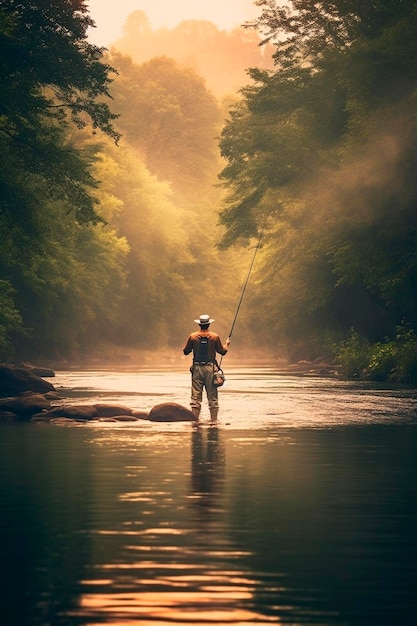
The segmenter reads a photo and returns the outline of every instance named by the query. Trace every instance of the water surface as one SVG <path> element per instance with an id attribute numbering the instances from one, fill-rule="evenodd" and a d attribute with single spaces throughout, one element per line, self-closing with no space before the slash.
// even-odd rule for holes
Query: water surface
<path id="1" fill-rule="evenodd" d="M 322 379 L 278 376 L 271 368 L 255 369 L 242 368 L 227 370 L 227 384 L 220 392 L 221 411 L 217 427 L 209 424 L 206 405 L 198 429 L 190 424 L 106 423 L 62 427 L 42 424 L 2 424 L 0 430 L 0 521 L 3 624 L 19 626 L 114 625 L 231 624 L 308 624 L 358 626 L 415 624 L 416 620 L 417 545 L 416 467 L 417 463 L 416 390 Z M 149 409 L 157 403 L 169 401 L 188 405 L 190 380 L 187 371 L 59 371 L 53 382 L 65 402 L 117 402 L 136 409 Z"/>

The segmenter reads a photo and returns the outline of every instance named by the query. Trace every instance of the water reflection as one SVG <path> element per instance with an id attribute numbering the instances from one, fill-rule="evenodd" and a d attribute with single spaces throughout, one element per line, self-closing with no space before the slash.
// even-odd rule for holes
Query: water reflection
<path id="1" fill-rule="evenodd" d="M 165 489 L 148 489 L 150 475 L 160 484 L 172 472 L 173 462 L 172 450 L 158 451 L 158 467 L 152 455 L 142 459 L 143 465 L 128 465 L 130 480 L 137 488 L 117 496 L 125 508 L 122 520 L 111 528 L 94 531 L 101 545 L 109 541 L 113 547 L 104 561 L 101 557 L 91 570 L 91 575 L 82 581 L 79 609 L 70 614 L 94 624 L 106 623 L 127 625 L 137 620 L 145 624 L 202 624 L 206 623 L 227 624 L 266 624 L 276 620 L 256 611 L 254 599 L 257 584 L 248 568 L 242 566 L 242 560 L 249 555 L 244 548 L 235 545 L 229 538 L 224 497 L 225 473 L 225 448 L 219 428 L 199 426 L 191 429 L 188 452 L 186 445 L 181 445 L 179 458 L 174 456 L 181 466 L 188 461 L 190 468 L 188 472 L 176 473 L 176 482 Z M 112 447 L 117 443 L 112 435 Z"/>
<path id="2" fill-rule="evenodd" d="M 221 440 L 221 435 L 217 425 L 210 425 L 207 429 L 198 425 L 193 427 L 191 447 L 191 492 L 190 497 L 196 512 L 196 521 L 202 532 L 208 532 L 210 524 L 216 522 L 216 515 L 221 509 L 221 497 L 224 484 L 225 458 L 225 450 Z"/>

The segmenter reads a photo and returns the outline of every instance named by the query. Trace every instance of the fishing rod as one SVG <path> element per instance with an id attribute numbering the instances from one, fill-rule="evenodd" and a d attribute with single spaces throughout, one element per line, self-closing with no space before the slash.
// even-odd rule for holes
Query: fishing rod
<path id="1" fill-rule="evenodd" d="M 255 261 L 257 253 L 260 247 L 263 234 L 263 229 L 259 236 L 257 244 L 255 248 L 246 278 L 245 282 L 244 282 L 240 297 L 230 331 L 228 337 L 229 341 L 231 339 L 236 322 L 240 309 L 247 287 L 249 280 Z M 222 354 L 219 364 L 219 368 L 220 368 L 223 357 Z"/>

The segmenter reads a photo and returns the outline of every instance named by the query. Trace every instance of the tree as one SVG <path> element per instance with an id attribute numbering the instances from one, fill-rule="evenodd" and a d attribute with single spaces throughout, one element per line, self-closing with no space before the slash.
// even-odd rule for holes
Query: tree
<path id="1" fill-rule="evenodd" d="M 14 333 L 21 333 L 23 329 L 23 322 L 20 314 L 15 305 L 13 290 L 9 282 L 0 279 L 0 355 L 7 356 L 13 352 L 11 338 Z"/>
<path id="2" fill-rule="evenodd" d="M 218 103 L 206 87 L 202 78 L 192 70 L 181 66 L 172 59 L 165 57 L 157 57 L 141 65 L 136 64 L 129 58 L 113 52 L 111 59 L 119 72 L 119 77 L 115 80 L 112 92 L 116 110 L 120 115 L 118 125 L 126 140 L 141 152 L 150 171 L 163 180 L 170 181 L 175 191 L 186 199 L 194 201 L 204 193 L 210 193 L 220 167 L 216 137 L 220 134 L 222 120 Z"/>
<path id="3" fill-rule="evenodd" d="M 221 151 L 227 162 L 221 176 L 228 193 L 220 216 L 227 229 L 223 245 L 254 236 L 266 227 L 264 275 L 259 273 L 257 295 L 276 320 L 270 332 L 290 343 L 301 337 L 312 344 L 345 333 L 355 324 L 371 339 L 380 339 L 384 333 L 392 333 L 403 316 L 417 327 L 414 303 L 417 293 L 415 258 L 417 191 L 415 181 L 417 127 L 415 123 L 417 6 L 416 1 L 370 2 L 311 2 L 295 0 L 284 7 L 271 0 L 257 2 L 263 8 L 260 18 L 251 25 L 262 31 L 265 40 L 274 43 L 276 71 L 250 70 L 253 83 L 242 90 L 242 100 L 232 111 L 221 138 Z"/>
<path id="4" fill-rule="evenodd" d="M 115 140 L 119 137 L 112 124 L 115 117 L 106 103 L 112 67 L 102 62 L 103 50 L 87 43 L 87 29 L 94 24 L 88 15 L 87 3 L 81 0 L 40 0 L 34 1 L 0 0 L 0 151 L 2 163 L 0 175 L 0 278 L 6 313 L 2 317 L 4 343 L 25 325 L 41 335 L 46 325 L 48 301 L 53 298 L 47 288 L 49 275 L 52 286 L 57 277 L 53 270 L 62 261 L 62 282 L 70 292 L 71 273 L 63 261 L 65 244 L 59 237 L 71 236 L 68 220 L 81 225 L 104 222 L 95 209 L 95 200 L 92 191 L 98 185 L 91 172 L 94 156 L 94 148 L 78 142 L 78 129 L 89 128 L 94 133 L 101 132 Z M 67 222 L 65 228 L 61 228 L 61 221 Z"/>
<path id="5" fill-rule="evenodd" d="M 126 240 L 116 234 L 114 230 L 102 224 L 94 226 L 76 223 L 70 216 L 63 214 L 62 207 L 51 204 L 45 207 L 51 226 L 38 239 L 36 244 L 27 249 L 25 263 L 13 268 L 14 283 L 18 285 L 15 297 L 15 302 L 24 320 L 26 332 L 22 337 L 13 340 L 17 355 L 21 358 L 32 359 L 34 354 L 38 358 L 78 358 L 87 357 L 108 337 L 112 337 L 118 327 L 120 313 L 126 288 L 126 258 L 129 250 Z"/>
<path id="6" fill-rule="evenodd" d="M 0 149 L 8 166 L 1 176 L 2 213 L 14 216 L 16 210 L 28 217 L 33 211 L 29 198 L 33 192 L 32 181 L 36 178 L 39 196 L 32 199 L 37 204 L 42 196 L 65 198 L 67 209 L 74 212 L 78 220 L 98 222 L 99 218 L 94 212 L 94 203 L 87 190 L 96 184 L 88 170 L 90 163 L 88 156 L 77 150 L 66 140 L 65 131 L 72 124 L 79 128 L 91 124 L 93 131 L 100 130 L 117 140 L 118 136 L 111 125 L 115 117 L 102 99 L 108 95 L 111 67 L 101 62 L 103 50 L 87 43 L 87 28 L 93 24 L 87 13 L 86 2 L 78 0 L 63 2 L 52 0 L 24 1 L 9 0 L 0 2 L 0 56 L 2 67 L 0 82 Z"/>
<path id="7" fill-rule="evenodd" d="M 155 347 L 155 336 L 162 343 L 167 343 L 167 333 L 174 333 L 184 307 L 188 306 L 187 290 L 184 279 L 188 266 L 193 264 L 194 260 L 185 244 L 186 236 L 183 221 L 185 211 L 174 204 L 170 186 L 150 173 L 137 150 L 125 143 L 121 149 L 108 144 L 104 147 L 95 169 L 103 184 L 97 193 L 101 210 L 105 211 L 112 226 L 129 243 L 129 251 L 126 260 L 127 277 L 122 309 L 119 316 L 119 323 L 113 327 L 113 341 L 134 347 Z"/>

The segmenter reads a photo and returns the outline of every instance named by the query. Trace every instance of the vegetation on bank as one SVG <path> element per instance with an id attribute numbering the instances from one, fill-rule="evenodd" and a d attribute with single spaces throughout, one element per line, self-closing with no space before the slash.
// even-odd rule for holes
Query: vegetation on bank
<path id="1" fill-rule="evenodd" d="M 387 338 L 384 342 L 371 343 L 352 328 L 349 338 L 334 348 L 338 363 L 341 367 L 341 375 L 349 379 L 353 378 L 378 381 L 391 381 L 405 383 L 417 383 L 417 332 L 401 324 L 397 329 L 395 338 L 391 340 Z"/>

